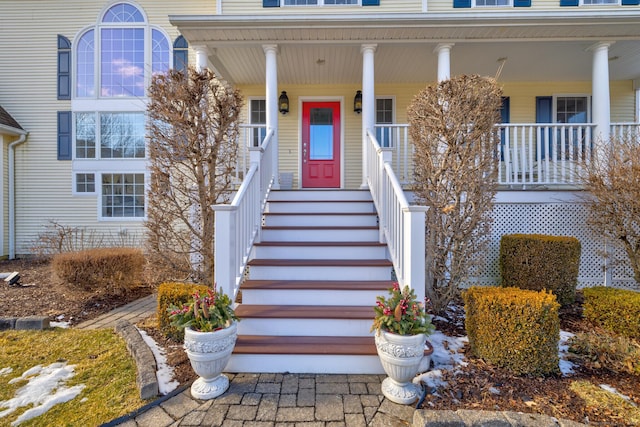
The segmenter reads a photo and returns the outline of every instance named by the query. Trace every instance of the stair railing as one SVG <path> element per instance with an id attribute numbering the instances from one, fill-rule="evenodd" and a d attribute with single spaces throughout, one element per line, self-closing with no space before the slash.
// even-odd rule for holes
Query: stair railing
<path id="1" fill-rule="evenodd" d="M 406 284 L 414 290 L 420 301 L 425 297 L 425 222 L 426 206 L 409 205 L 401 185 L 393 170 L 392 163 L 392 148 L 381 148 L 374 134 L 368 131 L 367 135 L 369 143 L 367 147 L 367 177 L 369 188 L 378 213 L 380 232 L 380 242 L 387 244 L 395 271 L 397 280 L 403 288 Z"/>
<path id="2" fill-rule="evenodd" d="M 212 206 L 215 213 L 215 253 L 214 276 L 217 287 L 235 301 L 243 274 L 246 267 L 253 244 L 260 241 L 260 233 L 263 213 L 269 193 L 274 182 L 273 167 L 273 147 L 271 140 L 274 134 L 271 129 L 267 134 L 261 145 L 257 147 L 250 147 L 250 167 L 233 199 L 230 204 L 220 204 Z"/>

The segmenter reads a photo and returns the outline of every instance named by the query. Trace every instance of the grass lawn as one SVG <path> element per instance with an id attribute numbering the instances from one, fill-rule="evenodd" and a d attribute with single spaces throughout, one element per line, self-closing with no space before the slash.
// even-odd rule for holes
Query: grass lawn
<path id="1" fill-rule="evenodd" d="M 68 401 L 54 406 L 43 414 L 18 425 L 23 426 L 97 426 L 143 406 L 146 402 L 140 399 L 136 384 L 136 366 L 126 349 L 124 341 L 111 330 L 78 330 L 57 328 L 44 331 L 0 331 L 0 426 L 10 426 L 23 413 L 35 405 L 30 404 L 6 415 L 8 402 L 16 397 L 16 393 L 28 383 L 28 379 L 20 379 L 24 372 L 35 367 L 65 366 L 68 372 L 73 365 L 73 375 L 59 387 L 69 389 L 80 390 L 79 394 Z M 53 395 L 55 390 L 44 394 Z"/>

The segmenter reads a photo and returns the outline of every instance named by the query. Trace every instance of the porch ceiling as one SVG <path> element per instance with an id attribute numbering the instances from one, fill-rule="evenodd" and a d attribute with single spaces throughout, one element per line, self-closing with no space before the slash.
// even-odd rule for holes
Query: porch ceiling
<path id="1" fill-rule="evenodd" d="M 368 15 L 365 19 L 346 16 L 325 16 L 302 19 L 297 16 L 244 17 L 240 16 L 171 16 L 171 20 L 193 46 L 208 46 L 210 63 L 226 78 L 235 84 L 260 86 L 265 80 L 265 59 L 262 44 L 275 44 L 279 45 L 278 66 L 278 84 L 359 84 L 362 80 L 362 57 L 359 46 L 364 43 L 374 43 L 378 45 L 375 57 L 375 79 L 377 83 L 412 83 L 436 80 L 437 56 L 434 50 L 438 43 L 456 43 L 451 52 L 451 74 L 468 74 L 495 75 L 501 58 L 507 58 L 499 81 L 552 81 L 591 80 L 592 53 L 587 48 L 599 41 L 614 41 L 609 51 L 611 81 L 640 78 L 640 11 L 605 17 L 587 12 L 576 19 L 576 15 L 539 13 L 520 15 L 494 14 L 466 19 L 460 14 L 427 15 L 423 18 L 401 15 Z"/>

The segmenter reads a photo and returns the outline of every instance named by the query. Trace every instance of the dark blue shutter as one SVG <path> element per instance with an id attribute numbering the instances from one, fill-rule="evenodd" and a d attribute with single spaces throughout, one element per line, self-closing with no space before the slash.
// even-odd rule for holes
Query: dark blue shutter
<path id="1" fill-rule="evenodd" d="M 536 98 L 536 123 L 553 123 L 553 100 L 551 96 L 541 96 Z M 553 130 L 550 128 L 548 134 L 540 134 L 541 153 L 543 159 L 546 158 L 546 153 L 552 153 L 553 137 Z"/>
<path id="2" fill-rule="evenodd" d="M 380 0 L 362 0 L 362 6 L 379 6 L 380 4 Z"/>
<path id="3" fill-rule="evenodd" d="M 471 0 L 454 0 L 453 3 L 453 7 L 456 8 L 470 8 L 471 6 Z"/>
<path id="4" fill-rule="evenodd" d="M 579 4 L 579 0 L 560 0 L 560 6 L 578 6 Z"/>
<path id="5" fill-rule="evenodd" d="M 263 7 L 267 8 L 270 7 L 279 7 L 280 5 L 280 0 L 263 0 Z"/>
<path id="6" fill-rule="evenodd" d="M 531 0 L 514 0 L 514 7 L 531 7 Z"/>
<path id="7" fill-rule="evenodd" d="M 624 6 L 637 5 L 639 5 L 640 4 L 640 0 L 622 0 L 621 4 Z"/>
<path id="8" fill-rule="evenodd" d="M 57 140 L 58 160 L 72 160 L 72 115 L 71 111 L 57 111 L 58 135 Z"/>
<path id="9" fill-rule="evenodd" d="M 57 90 L 58 88 L 57 97 L 61 100 L 67 100 L 71 99 L 71 44 L 65 36 L 58 35 L 58 65 Z"/>

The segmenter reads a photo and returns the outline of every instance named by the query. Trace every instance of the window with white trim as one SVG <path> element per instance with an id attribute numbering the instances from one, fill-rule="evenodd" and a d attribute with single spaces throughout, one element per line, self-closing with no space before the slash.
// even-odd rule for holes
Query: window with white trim
<path id="1" fill-rule="evenodd" d="M 618 5 L 620 4 L 620 0 L 582 0 L 582 5 L 588 6 L 593 5 Z"/>
<path id="2" fill-rule="evenodd" d="M 379 97 L 381 98 L 376 98 L 376 124 L 381 125 L 395 123 L 394 112 L 394 99 L 389 97 L 385 98 Z M 388 127 L 376 127 L 376 137 L 381 147 L 390 147 L 394 146 L 394 133 L 392 129 Z"/>
<path id="3" fill-rule="evenodd" d="M 101 216 L 104 218 L 143 218 L 145 214 L 145 181 L 143 173 L 103 173 L 101 176 L 101 195 L 102 201 Z"/>
<path id="4" fill-rule="evenodd" d="M 95 173 L 76 173 L 75 176 L 75 192 L 81 194 L 96 194 L 95 177 Z"/>
<path id="5" fill-rule="evenodd" d="M 495 7 L 512 6 L 512 1 L 510 0 L 475 0 L 475 6 L 478 7 Z"/>
<path id="6" fill-rule="evenodd" d="M 556 96 L 555 101 L 555 107 L 556 111 L 554 121 L 557 123 L 588 123 L 590 119 L 589 102 L 589 96 Z"/>
<path id="7" fill-rule="evenodd" d="M 325 5 L 329 6 L 342 5 L 360 5 L 359 0 L 284 0 L 284 6 L 305 6 L 309 5 L 316 6 L 321 6 Z"/>
<path id="8" fill-rule="evenodd" d="M 250 99 L 250 124 L 255 125 L 265 125 L 264 127 L 252 128 L 251 144 L 255 147 L 259 147 L 266 136 L 266 99 Z"/>
<path id="9" fill-rule="evenodd" d="M 141 112 L 123 113 L 110 113 L 82 112 L 76 113 L 75 142 L 76 146 L 75 153 L 76 159 L 94 159 L 145 158 L 145 114 Z M 97 141 L 99 141 L 99 150 L 97 150 Z"/>

